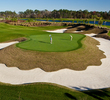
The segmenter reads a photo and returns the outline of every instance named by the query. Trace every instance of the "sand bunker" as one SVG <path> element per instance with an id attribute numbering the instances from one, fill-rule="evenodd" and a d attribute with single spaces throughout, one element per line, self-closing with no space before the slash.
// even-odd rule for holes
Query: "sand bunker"
<path id="1" fill-rule="evenodd" d="M 95 89 L 106 88 L 110 87 L 110 41 L 105 39 L 92 37 L 100 42 L 100 45 L 98 45 L 99 49 L 105 52 L 106 58 L 102 59 L 102 65 L 98 66 L 91 66 L 87 67 L 87 69 L 83 71 L 76 71 L 68 69 L 63 69 L 58 71 L 52 72 L 46 72 L 38 68 L 31 70 L 20 70 L 16 67 L 6 67 L 5 64 L 0 64 L 0 82 L 8 83 L 13 84 L 21 84 L 37 82 L 47 82 L 54 83 L 69 87 L 70 88 L 78 90 L 84 90 Z M 7 46 L 10 45 L 11 45 L 15 42 L 11 42 L 9 43 L 4 43 L 0 44 L 0 49 L 2 49 Z M 56 30 L 57 32 L 59 31 L 63 33 L 63 31 L 61 30 Z M 92 36 L 95 34 L 91 34 L 88 36 Z"/>
<path id="2" fill-rule="evenodd" d="M 63 33 L 68 29 L 62 29 L 58 30 L 48 31 L 46 32 L 57 33 Z"/>
<path id="3" fill-rule="evenodd" d="M 2 49 L 13 44 L 18 43 L 20 42 L 16 41 L 14 42 L 4 43 L 0 43 L 0 49 Z"/>

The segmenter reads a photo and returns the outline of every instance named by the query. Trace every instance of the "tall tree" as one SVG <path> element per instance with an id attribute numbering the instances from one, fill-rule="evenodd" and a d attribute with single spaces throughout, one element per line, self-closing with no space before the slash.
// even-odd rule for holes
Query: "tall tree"
<path id="1" fill-rule="evenodd" d="M 103 23 L 103 20 L 102 19 L 104 18 L 100 17 L 97 17 L 98 23 L 98 28 L 100 24 L 100 27 Z"/>

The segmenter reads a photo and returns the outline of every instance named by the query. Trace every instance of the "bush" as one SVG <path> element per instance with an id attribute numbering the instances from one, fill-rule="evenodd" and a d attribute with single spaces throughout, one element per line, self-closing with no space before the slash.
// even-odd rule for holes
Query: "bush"
<path id="1" fill-rule="evenodd" d="M 17 18 L 12 18 L 11 21 L 13 22 L 17 22 Z"/>

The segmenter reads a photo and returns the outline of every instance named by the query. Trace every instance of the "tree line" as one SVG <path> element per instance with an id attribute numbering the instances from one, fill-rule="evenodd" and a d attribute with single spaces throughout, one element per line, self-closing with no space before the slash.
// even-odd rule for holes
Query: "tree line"
<path id="1" fill-rule="evenodd" d="M 28 9 L 25 11 L 21 11 L 18 13 L 10 11 L 8 11 L 0 12 L 0 17 L 5 18 L 3 19 L 16 18 L 71 18 L 78 19 L 76 18 L 81 19 L 93 19 L 97 17 L 100 17 L 104 19 L 109 19 L 110 21 L 110 11 L 106 12 L 108 11 L 102 12 L 104 11 L 91 11 L 85 10 L 81 11 L 83 10 L 76 11 L 64 9 L 50 11 L 46 10 L 36 10 L 38 9 L 34 10 Z"/>

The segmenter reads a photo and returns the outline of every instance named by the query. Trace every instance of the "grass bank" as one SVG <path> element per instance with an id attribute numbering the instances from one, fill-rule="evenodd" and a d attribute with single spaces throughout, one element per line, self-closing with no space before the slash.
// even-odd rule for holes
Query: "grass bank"
<path id="1" fill-rule="evenodd" d="M 110 89 L 95 90 L 85 91 L 77 91 L 72 89 L 66 88 L 66 87 L 54 84 L 46 83 L 34 83 L 36 84 L 20 85 L 10 85 L 0 84 L 0 99 L 3 100 L 47 100 L 45 99 L 50 100 L 109 100 L 110 98 Z"/>

